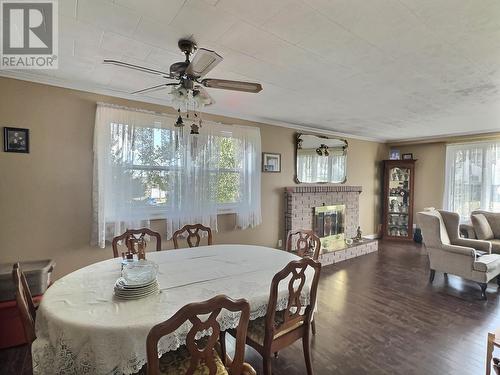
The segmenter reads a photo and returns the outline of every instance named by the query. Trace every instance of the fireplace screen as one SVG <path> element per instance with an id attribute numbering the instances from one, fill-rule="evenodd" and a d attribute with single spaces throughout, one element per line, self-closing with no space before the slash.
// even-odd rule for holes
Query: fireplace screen
<path id="1" fill-rule="evenodd" d="M 321 240 L 322 247 L 323 249 L 332 250 L 343 248 L 345 241 L 345 205 L 332 205 L 330 206 L 322 206 L 314 208 L 314 231 Z"/>

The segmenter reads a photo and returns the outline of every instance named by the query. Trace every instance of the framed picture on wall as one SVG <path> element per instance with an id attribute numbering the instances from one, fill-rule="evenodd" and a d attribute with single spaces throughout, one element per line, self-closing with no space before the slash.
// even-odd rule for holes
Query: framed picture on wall
<path id="1" fill-rule="evenodd" d="M 277 173 L 281 172 L 281 154 L 275 153 L 263 153 L 262 156 L 262 171 L 265 172 L 272 172 Z"/>
<path id="2" fill-rule="evenodd" d="M 29 129 L 22 128 L 18 128 L 4 127 L 4 151 L 7 152 L 25 153 L 29 153 Z"/>

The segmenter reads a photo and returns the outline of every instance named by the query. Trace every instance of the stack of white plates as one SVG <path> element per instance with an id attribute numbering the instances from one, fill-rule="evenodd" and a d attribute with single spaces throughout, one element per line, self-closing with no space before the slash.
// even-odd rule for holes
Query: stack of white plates
<path id="1" fill-rule="evenodd" d="M 138 299 L 146 297 L 155 294 L 159 291 L 158 283 L 156 279 L 143 283 L 139 284 L 129 284 L 125 278 L 121 277 L 116 281 L 114 289 L 115 296 L 118 298 L 131 300 L 132 299 Z"/>
<path id="2" fill-rule="evenodd" d="M 116 281 L 114 289 L 115 296 L 122 299 L 138 299 L 146 297 L 158 292 L 159 288 L 157 280 L 158 266 L 152 262 L 144 260 L 124 265 L 122 272 L 122 276 Z"/>

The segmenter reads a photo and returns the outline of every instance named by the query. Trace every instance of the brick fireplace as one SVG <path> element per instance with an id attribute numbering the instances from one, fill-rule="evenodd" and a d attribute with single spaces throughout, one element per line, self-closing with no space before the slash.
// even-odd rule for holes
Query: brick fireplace
<path id="1" fill-rule="evenodd" d="M 362 191 L 362 186 L 334 185 L 313 185 L 309 186 L 294 186 L 285 188 L 285 233 L 291 230 L 304 229 L 313 229 L 314 207 L 337 205 L 345 204 L 345 232 L 346 238 L 351 238 L 356 236 L 357 228 L 359 224 L 359 196 Z M 378 241 L 365 239 L 363 242 L 354 244 L 334 251 L 323 251 L 320 260 L 323 264 L 329 264 L 334 263 L 372 252 L 378 250 Z"/>

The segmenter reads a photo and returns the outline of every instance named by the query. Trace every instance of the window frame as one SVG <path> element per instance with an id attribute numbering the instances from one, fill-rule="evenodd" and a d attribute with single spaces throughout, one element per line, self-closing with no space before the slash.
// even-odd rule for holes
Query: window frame
<path id="1" fill-rule="evenodd" d="M 146 165 L 143 164 L 139 165 L 132 165 L 124 168 L 131 171 L 157 171 L 161 172 L 178 171 L 182 169 L 182 167 L 172 166 L 166 166 Z M 238 206 L 242 202 L 217 202 L 217 210 L 218 214 L 234 214 L 238 212 Z M 211 168 L 207 170 L 209 174 L 211 172 L 216 174 L 225 173 L 237 173 L 241 176 L 244 172 L 239 168 L 219 168 L 217 169 Z M 155 210 L 158 210 L 166 208 L 163 206 L 147 206 L 138 209 L 143 209 L 149 212 L 153 215 L 155 215 Z M 158 219 L 162 219 L 164 217 L 158 217 Z"/>

